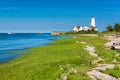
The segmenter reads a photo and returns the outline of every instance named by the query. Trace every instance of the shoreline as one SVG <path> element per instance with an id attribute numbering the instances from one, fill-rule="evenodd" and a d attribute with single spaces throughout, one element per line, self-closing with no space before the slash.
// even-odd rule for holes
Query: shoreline
<path id="1" fill-rule="evenodd" d="M 50 79 L 48 80 L 58 79 L 62 78 L 59 76 L 62 74 L 68 74 L 67 78 L 69 78 L 72 80 L 82 80 L 84 79 L 89 80 L 90 78 L 91 77 L 87 75 L 87 72 L 91 70 L 95 66 L 93 65 L 89 64 L 97 58 L 89 55 L 88 51 L 85 50 L 86 46 L 88 45 L 95 46 L 96 54 L 100 56 L 103 60 L 99 63 L 112 63 L 113 59 L 115 56 L 116 52 L 112 50 L 108 49 L 106 49 L 104 45 L 107 41 L 104 39 L 100 37 L 91 37 L 85 36 L 87 37 L 68 38 L 64 39 L 56 40 L 52 43 L 50 45 L 34 48 L 30 49 L 24 56 L 8 63 L 0 65 L 0 79 L 3 80 L 7 79 L 12 80 L 17 78 L 18 79 L 23 79 L 21 80 L 30 79 L 41 80 L 44 78 L 45 80 Z M 84 42 L 87 42 L 87 44 L 82 43 Z M 72 73 L 68 73 L 71 72 L 72 70 Z M 118 57 L 117 57 L 118 59 L 120 58 Z M 1 77 L 4 76 L 6 77 Z M 112 55 L 113 57 L 111 57 Z"/>
<path id="2" fill-rule="evenodd" d="M 30 49 L 44 46 L 51 44 L 54 40 L 57 40 L 61 38 L 67 38 L 68 37 L 69 38 L 71 36 L 53 36 L 55 37 L 51 36 L 51 40 L 50 38 L 48 42 L 43 44 L 43 43 L 39 45 L 28 47 L 17 49 L 3 50 L 2 49 L 0 53 L 3 53 L 1 54 L 0 55 L 1 56 L 2 56 L 0 59 L 0 64 L 4 64 L 12 61 L 13 60 L 14 60 L 22 56 L 22 53 L 23 55 L 26 51 L 27 50 L 28 51 Z M 26 33 L 15 33 L 18 34 L 24 34 Z M 49 33 L 43 33 L 46 34 L 51 34 Z M 37 33 L 33 33 L 31 34 L 36 34 Z M 31 33 L 28 33 L 26 34 L 30 34 Z M 14 35 L 15 35 L 15 34 L 14 33 Z M 17 55 L 16 56 L 16 54 L 17 54 Z M 7 55 L 9 56 L 6 56 Z M 3 57 L 5 58 L 2 58 Z"/>

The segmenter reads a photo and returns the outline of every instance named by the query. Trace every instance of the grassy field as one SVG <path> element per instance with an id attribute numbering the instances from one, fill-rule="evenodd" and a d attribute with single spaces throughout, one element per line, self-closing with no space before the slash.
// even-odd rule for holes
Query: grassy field
<path id="1" fill-rule="evenodd" d="M 110 31 L 106 31 L 104 32 L 103 32 L 99 35 L 104 36 L 112 36 L 110 35 L 115 36 L 119 36 L 120 34 L 120 32 Z"/>
<path id="2" fill-rule="evenodd" d="M 115 54 L 118 52 L 112 50 L 106 49 L 104 45 L 107 41 L 102 38 L 98 37 L 79 37 L 81 38 L 77 38 L 61 39 L 56 41 L 46 46 L 35 48 L 29 50 L 20 58 L 18 58 L 8 63 L 0 65 L 0 80 L 62 80 L 61 78 L 61 74 L 67 74 L 69 79 L 70 80 L 91 80 L 89 76 L 86 73 L 91 70 L 94 66 L 93 66 L 89 63 L 95 59 L 95 57 L 91 57 L 87 51 L 83 49 L 88 45 L 95 46 L 96 48 L 96 53 L 104 59 L 101 63 L 112 63 L 113 58 L 118 60 L 116 61 L 120 61 L 120 58 L 115 56 Z M 84 41 L 88 43 L 89 44 L 84 44 L 76 43 L 76 41 Z M 75 74 L 71 72 L 71 70 L 78 71 Z"/>

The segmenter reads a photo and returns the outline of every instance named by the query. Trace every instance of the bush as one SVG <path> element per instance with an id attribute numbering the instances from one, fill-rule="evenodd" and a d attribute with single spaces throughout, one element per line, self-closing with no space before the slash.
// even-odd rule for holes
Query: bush
<path id="1" fill-rule="evenodd" d="M 79 34 L 96 34 L 100 32 L 93 30 L 88 30 L 86 31 L 82 30 L 82 31 L 75 32 L 73 31 L 64 33 L 67 35 L 71 35 L 72 33 L 72 35 Z"/>

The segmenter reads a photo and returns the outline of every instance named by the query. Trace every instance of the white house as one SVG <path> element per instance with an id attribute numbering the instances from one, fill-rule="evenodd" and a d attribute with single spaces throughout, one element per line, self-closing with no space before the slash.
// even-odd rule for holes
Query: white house
<path id="1" fill-rule="evenodd" d="M 81 31 L 82 30 L 82 26 L 74 26 L 72 30 L 75 32 Z"/>
<path id="2" fill-rule="evenodd" d="M 82 30 L 86 31 L 90 29 L 90 27 L 86 26 L 84 26 Z"/>

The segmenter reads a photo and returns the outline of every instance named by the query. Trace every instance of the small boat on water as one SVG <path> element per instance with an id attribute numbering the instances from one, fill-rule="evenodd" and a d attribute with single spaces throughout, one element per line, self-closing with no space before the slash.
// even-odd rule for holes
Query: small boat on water
<path id="1" fill-rule="evenodd" d="M 9 33 L 11 32 L 7 33 L 8 34 L 15 34 L 13 33 Z"/>
<path id="2" fill-rule="evenodd" d="M 39 32 L 36 34 L 42 34 L 44 32 Z"/>
<path id="3" fill-rule="evenodd" d="M 13 34 L 9 32 L 9 33 L 6 34 Z"/>

